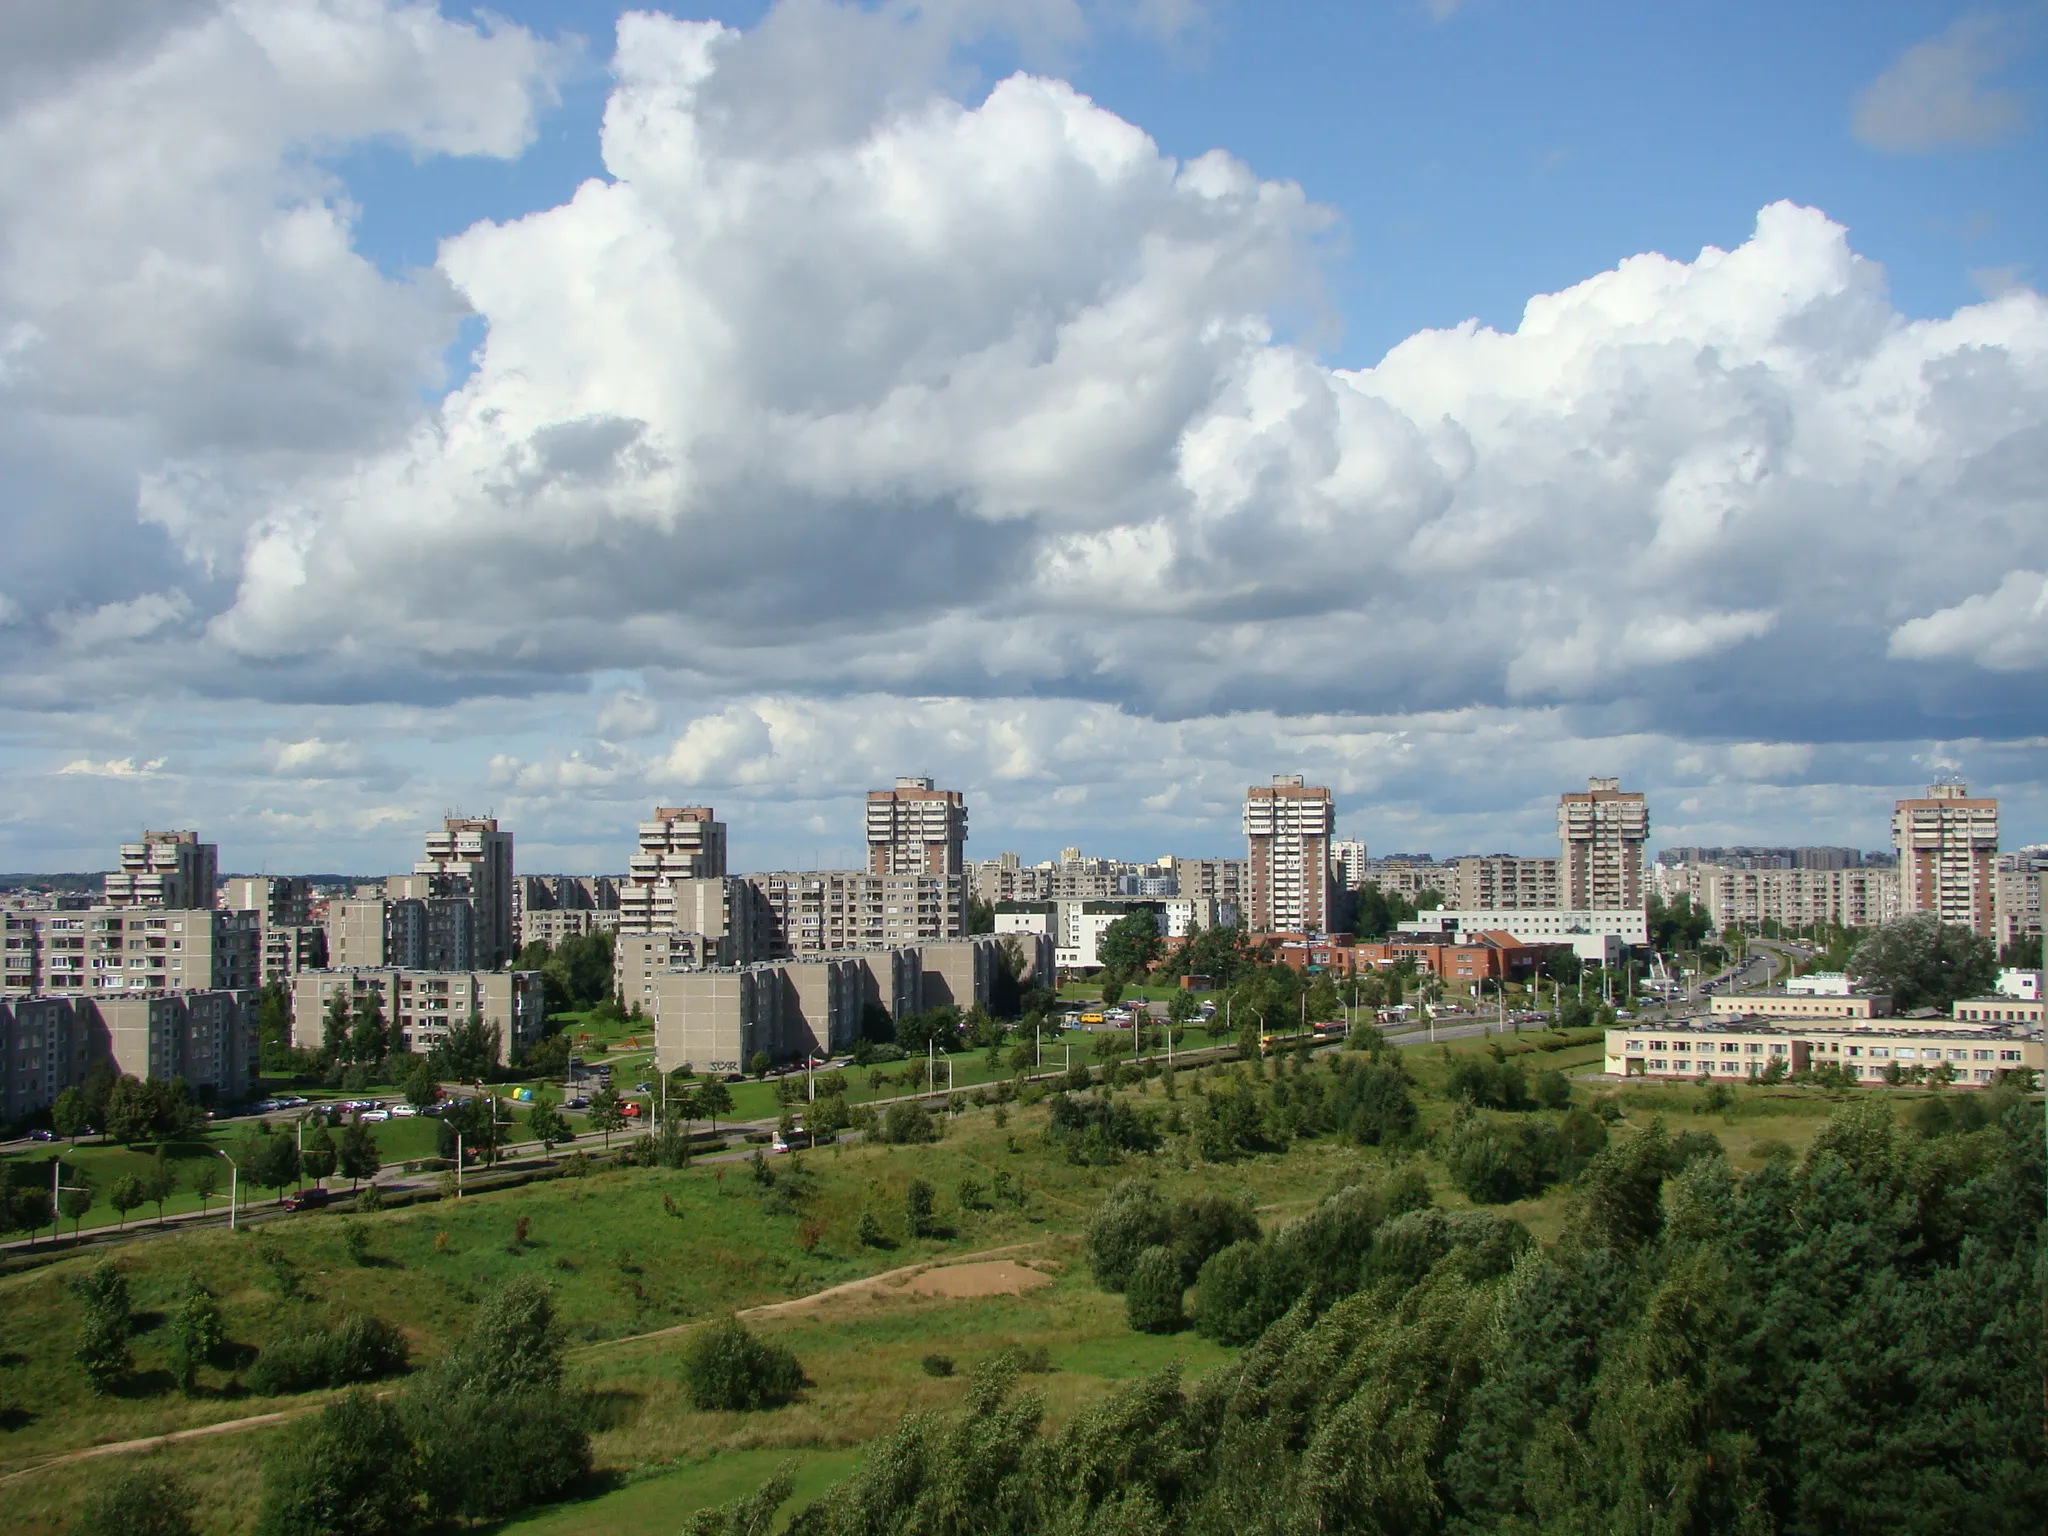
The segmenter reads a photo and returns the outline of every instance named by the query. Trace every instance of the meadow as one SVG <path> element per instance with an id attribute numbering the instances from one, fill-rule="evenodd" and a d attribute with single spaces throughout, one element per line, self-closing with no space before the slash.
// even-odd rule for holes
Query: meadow
<path id="1" fill-rule="evenodd" d="M 972 1366 L 1004 1349 L 1042 1350 L 1050 1370 L 1027 1377 L 1055 1425 L 1125 1381 L 1177 1359 L 1195 1377 L 1231 1353 L 1192 1334 L 1140 1335 L 1126 1327 L 1122 1300 L 1095 1287 L 1081 1253 L 1082 1228 L 1114 1183 L 1138 1173 L 1154 1177 L 1167 1197 L 1200 1191 L 1245 1198 L 1268 1230 L 1310 1210 L 1326 1195 L 1397 1160 L 1423 1172 L 1444 1209 L 1470 1209 L 1436 1160 L 1414 1151 L 1385 1152 L 1322 1136 L 1224 1163 L 1200 1163 L 1181 1140 L 1115 1167 L 1078 1166 L 1046 1143 L 1044 1105 L 943 1115 L 944 1138 L 930 1146 L 840 1145 L 763 1163 L 767 1183 L 745 1162 L 599 1170 L 513 1190 L 371 1214 L 307 1213 L 237 1232 L 202 1227 L 112 1251 L 135 1297 L 134 1373 L 117 1394 L 93 1398 L 71 1356 L 79 1306 L 66 1284 L 101 1257 L 90 1254 L 0 1276 L 0 1471 L 10 1497 L 12 1531 L 62 1532 L 82 1497 L 132 1456 L 62 1459 L 84 1448 L 309 1407 L 324 1394 L 264 1398 L 248 1390 L 233 1352 L 186 1397 L 171 1387 L 167 1317 L 193 1275 L 217 1294 L 240 1357 L 344 1312 L 367 1312 L 399 1324 L 418 1364 L 447 1348 L 486 1289 L 515 1273 L 541 1274 L 551 1285 L 572 1344 L 571 1380 L 593 1406 L 597 1471 L 584 1499 L 516 1519 L 507 1530 L 673 1533 L 689 1511 L 743 1494 L 786 1459 L 800 1464 L 799 1501 L 847 1471 L 864 1445 L 909 1409 L 957 1402 Z M 813 1383 L 796 1403 L 771 1413 L 721 1414 L 693 1410 L 682 1387 L 680 1357 L 688 1326 L 740 1310 L 785 1303 L 888 1272 L 893 1282 L 755 1315 L 750 1326 L 794 1348 Z M 1806 1087 L 1739 1088 L 1732 1106 L 1704 1117 L 1692 1084 L 1625 1087 L 1598 1080 L 1575 1083 L 1577 1099 L 1612 1098 L 1626 1126 L 1712 1130 L 1739 1171 L 1759 1166 L 1776 1144 L 1802 1149 L 1835 1105 Z M 270 1427 L 182 1441 L 148 1454 L 192 1484 L 203 1530 L 245 1531 L 253 1518 L 264 1449 L 279 1429 Z M 1447 1125 L 1456 1110 L 1439 1089 L 1451 1062 L 1499 1047 L 1539 1069 L 1581 1070 L 1598 1059 L 1597 1040 L 1526 1035 L 1407 1050 L 1424 1134 Z M 986 1257 L 1021 1266 L 1030 1287 L 951 1296 L 925 1294 L 910 1267 Z M 1563 1221 L 1566 1191 L 1555 1186 L 1540 1197 L 1493 1208 L 1549 1240 Z M 920 1177 L 937 1189 L 938 1233 L 913 1238 L 904 1219 L 908 1185 Z M 1021 1203 L 961 1202 L 963 1180 L 990 1189 L 1000 1175 L 1023 1193 Z M 1157 1080 L 1118 1091 L 1128 1104 L 1164 1108 Z M 864 1214 L 881 1226 L 884 1246 L 864 1245 L 857 1235 Z M 954 1374 L 930 1375 L 923 1361 L 946 1355 Z"/>

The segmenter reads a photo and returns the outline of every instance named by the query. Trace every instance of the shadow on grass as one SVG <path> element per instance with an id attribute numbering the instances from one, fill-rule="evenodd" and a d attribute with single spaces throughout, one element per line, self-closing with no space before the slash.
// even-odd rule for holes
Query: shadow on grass
<path id="1" fill-rule="evenodd" d="M 552 1503 L 532 1506 L 504 1520 L 483 1522 L 465 1527 L 470 1536 L 489 1536 L 548 1513 L 568 1509 L 618 1491 L 634 1480 L 628 1471 L 601 1469 L 590 1473 L 568 1488 L 565 1497 Z"/>
<path id="2" fill-rule="evenodd" d="M 33 1412 L 19 1407 L 0 1407 L 0 1431 L 12 1432 L 26 1427 L 36 1422 L 39 1416 Z"/>
<path id="3" fill-rule="evenodd" d="M 131 1372 L 114 1388 L 111 1395 L 131 1400 L 157 1397 L 167 1395 L 176 1389 L 176 1380 L 170 1371 L 163 1369 Z"/>

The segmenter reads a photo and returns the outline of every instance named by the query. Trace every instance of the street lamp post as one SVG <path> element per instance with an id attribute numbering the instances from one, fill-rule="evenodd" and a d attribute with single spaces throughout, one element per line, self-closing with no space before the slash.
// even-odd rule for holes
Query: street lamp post
<path id="1" fill-rule="evenodd" d="M 214 1152 L 229 1162 L 231 1171 L 230 1214 L 230 1231 L 236 1230 L 236 1217 L 238 1190 L 238 1167 L 231 1156 L 224 1149 L 214 1148 Z"/>

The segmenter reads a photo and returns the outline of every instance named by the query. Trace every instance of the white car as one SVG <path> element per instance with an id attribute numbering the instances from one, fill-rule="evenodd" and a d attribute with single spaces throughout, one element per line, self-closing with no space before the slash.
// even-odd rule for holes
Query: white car
<path id="1" fill-rule="evenodd" d="M 416 1117 L 419 1112 L 416 1106 L 408 1102 L 393 1105 L 389 1113 L 392 1118 L 405 1118 Z"/>
<path id="2" fill-rule="evenodd" d="M 391 1111 L 380 1108 L 362 1111 L 357 1118 L 362 1123 L 372 1123 L 389 1121 L 392 1117 Z"/>

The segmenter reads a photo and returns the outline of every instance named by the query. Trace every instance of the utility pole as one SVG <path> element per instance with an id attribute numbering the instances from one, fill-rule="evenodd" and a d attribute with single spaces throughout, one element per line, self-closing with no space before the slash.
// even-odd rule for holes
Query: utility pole
<path id="1" fill-rule="evenodd" d="M 456 1144 L 456 1155 L 457 1195 L 458 1201 L 462 1199 L 463 1189 L 463 1143 L 462 1134 L 459 1129 L 455 1134 Z"/>

